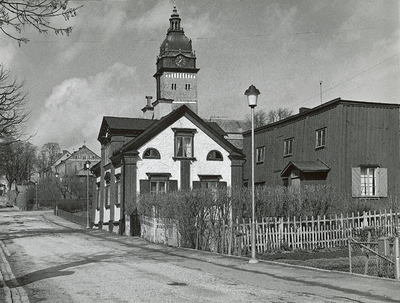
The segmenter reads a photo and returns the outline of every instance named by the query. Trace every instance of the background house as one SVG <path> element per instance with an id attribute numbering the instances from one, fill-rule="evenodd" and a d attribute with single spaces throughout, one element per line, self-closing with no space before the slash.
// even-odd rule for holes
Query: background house
<path id="1" fill-rule="evenodd" d="M 54 177 L 54 176 L 56 172 L 56 166 L 57 166 L 63 161 L 64 161 L 71 156 L 71 153 L 69 151 L 65 150 L 63 150 L 61 154 L 59 154 L 58 158 L 48 167 L 39 172 L 39 178 L 50 177 Z"/>
<path id="2" fill-rule="evenodd" d="M 332 184 L 341 194 L 357 198 L 378 199 L 396 195 L 400 172 L 399 133 L 399 109 L 400 105 L 336 99 L 311 109 L 302 108 L 298 114 L 275 123 L 263 126 L 255 130 L 255 184 L 260 185 L 273 185 Z M 249 160 L 251 156 L 251 132 L 244 132 L 244 152 Z M 251 181 L 251 162 L 247 161 L 244 166 L 244 180 L 246 184 Z"/>
<path id="3" fill-rule="evenodd" d="M 71 176 L 72 175 L 82 176 L 86 176 L 86 172 L 84 169 L 84 165 L 87 160 L 91 163 L 90 166 L 91 167 L 95 164 L 100 161 L 100 157 L 84 145 L 72 153 L 64 153 L 56 162 L 52 167 L 54 167 L 54 173 L 58 173 L 60 177 L 67 175 Z"/>

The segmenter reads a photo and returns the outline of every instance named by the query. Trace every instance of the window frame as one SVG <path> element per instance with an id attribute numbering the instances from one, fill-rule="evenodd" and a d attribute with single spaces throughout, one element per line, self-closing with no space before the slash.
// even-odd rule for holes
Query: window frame
<path id="1" fill-rule="evenodd" d="M 325 148 L 326 146 L 327 131 L 327 127 L 324 127 L 316 130 L 316 135 L 315 148 L 318 149 Z M 318 135 L 321 134 L 321 136 Z"/>
<path id="2" fill-rule="evenodd" d="M 96 182 L 96 209 L 99 210 L 100 210 L 100 190 L 101 190 L 100 186 L 100 182 Z"/>
<path id="3" fill-rule="evenodd" d="M 199 188 L 204 189 L 209 189 L 213 191 L 215 191 L 220 187 L 222 176 L 220 175 L 198 175 L 199 179 Z"/>
<path id="4" fill-rule="evenodd" d="M 115 175 L 116 191 L 116 201 L 115 205 L 118 206 L 120 205 L 121 201 L 122 186 L 121 181 L 121 174 L 119 173 Z"/>
<path id="5" fill-rule="evenodd" d="M 217 150 L 212 150 L 207 154 L 206 159 L 208 161 L 223 161 L 223 158 L 222 153 Z"/>
<path id="6" fill-rule="evenodd" d="M 170 173 L 146 173 L 148 177 L 149 185 L 149 190 L 150 194 L 156 195 L 157 194 L 164 194 L 168 192 L 169 192 L 169 183 L 171 175 Z M 162 187 L 163 187 L 164 191 L 160 190 L 161 188 L 161 184 L 164 183 Z M 153 190 L 153 185 L 155 185 L 155 190 Z"/>
<path id="7" fill-rule="evenodd" d="M 181 129 L 173 128 L 174 134 L 174 159 L 177 160 L 183 160 L 187 159 L 194 160 L 194 136 L 197 130 L 193 129 L 185 129 L 187 128 Z M 189 154 L 186 149 L 186 157 L 183 153 L 184 149 L 183 144 L 183 140 L 189 138 L 190 140 L 190 155 L 187 154 Z M 178 154 L 181 149 L 181 145 L 182 147 L 182 155 Z M 179 140 L 182 139 L 182 140 L 179 146 L 178 144 L 178 140 Z"/>
<path id="8" fill-rule="evenodd" d="M 291 156 L 293 155 L 293 151 L 294 139 L 293 137 L 284 140 L 284 147 L 283 156 L 286 157 Z"/>
<path id="9" fill-rule="evenodd" d="M 148 148 L 143 152 L 143 159 L 161 159 L 161 157 L 160 152 L 155 148 L 150 148 L 152 147 Z M 149 155 L 146 155 L 146 153 L 150 153 Z M 152 153 L 153 151 L 153 154 L 150 154 Z"/>
<path id="10" fill-rule="evenodd" d="M 361 187 L 361 196 L 366 197 L 373 197 L 377 196 L 378 190 L 377 174 L 378 168 L 376 167 L 372 167 L 362 166 L 364 167 L 360 167 Z"/>
<path id="11" fill-rule="evenodd" d="M 260 146 L 262 147 L 257 147 L 256 150 L 256 154 L 255 158 L 256 160 L 256 164 L 259 164 L 264 162 L 265 158 L 265 146 Z"/>
<path id="12" fill-rule="evenodd" d="M 106 181 L 105 188 L 104 187 L 105 191 L 104 189 L 105 195 L 105 208 L 110 208 L 111 202 L 111 190 L 110 181 Z"/>

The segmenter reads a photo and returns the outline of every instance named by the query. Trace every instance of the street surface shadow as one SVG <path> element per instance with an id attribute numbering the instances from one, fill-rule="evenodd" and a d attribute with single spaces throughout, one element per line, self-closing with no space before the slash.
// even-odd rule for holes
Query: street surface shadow
<path id="1" fill-rule="evenodd" d="M 7 240 L 19 238 L 33 237 L 49 235 L 58 234 L 64 234 L 83 233 L 87 233 L 87 231 L 82 229 L 57 230 L 51 229 L 30 229 L 28 230 L 21 230 L 13 232 L 0 232 L 0 240 Z"/>
<path id="2" fill-rule="evenodd" d="M 41 280 L 62 276 L 72 275 L 76 271 L 68 270 L 64 270 L 69 268 L 102 261 L 113 257 L 109 255 L 101 255 L 99 256 L 90 257 L 82 260 L 56 266 L 40 270 L 18 277 L 14 279 L 4 281 L 6 285 L 10 288 L 14 288 L 27 285 L 34 282 Z"/>

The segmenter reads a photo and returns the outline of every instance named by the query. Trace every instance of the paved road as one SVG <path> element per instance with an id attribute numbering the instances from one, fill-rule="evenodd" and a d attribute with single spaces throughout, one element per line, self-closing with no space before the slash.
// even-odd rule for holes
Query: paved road
<path id="1" fill-rule="evenodd" d="M 152 244 L 138 238 L 124 237 L 97 230 L 88 230 L 55 216 L 50 212 L 23 212 L 0 209 L 0 302 L 154 302 L 362 302 L 400 302 L 400 282 L 392 280 L 366 277 L 334 272 L 295 267 L 272 262 L 261 262 L 257 264 L 248 264 L 246 259 L 184 249 L 179 249 Z"/>

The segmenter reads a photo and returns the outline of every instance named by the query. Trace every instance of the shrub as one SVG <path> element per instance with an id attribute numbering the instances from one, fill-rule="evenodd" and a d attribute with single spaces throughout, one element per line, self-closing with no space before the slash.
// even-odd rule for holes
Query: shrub
<path id="1" fill-rule="evenodd" d="M 260 220 L 264 217 L 280 217 L 291 218 L 294 216 L 302 217 L 309 216 L 321 216 L 335 213 L 344 208 L 347 204 L 344 198 L 338 194 L 336 189 L 332 186 L 328 185 L 308 185 L 299 187 L 286 187 L 282 186 L 268 187 L 258 187 L 255 191 L 255 210 L 257 219 Z M 237 206 L 235 213 L 240 218 L 251 218 L 251 193 L 250 189 L 232 190 L 232 201 L 239 201 L 241 202 L 232 203 L 234 210 Z"/>
<path id="2" fill-rule="evenodd" d="M 228 191 L 221 189 L 195 189 L 197 190 L 179 191 L 157 195 L 148 194 L 140 195 L 138 198 L 137 208 L 140 215 L 154 216 L 161 219 L 173 219 L 179 221 L 179 230 L 181 237 L 181 245 L 187 247 L 205 249 L 209 246 L 210 238 L 216 236 L 209 230 L 217 230 L 213 227 L 219 226 L 222 222 L 226 222 L 230 216 L 230 203 L 231 199 Z M 131 205 L 126 208 L 130 211 L 135 208 Z"/>

